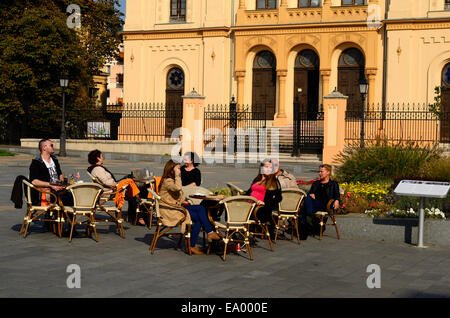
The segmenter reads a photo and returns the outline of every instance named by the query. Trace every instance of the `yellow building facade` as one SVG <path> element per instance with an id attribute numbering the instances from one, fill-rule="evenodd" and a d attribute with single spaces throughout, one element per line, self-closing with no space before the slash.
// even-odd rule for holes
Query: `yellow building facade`
<path id="1" fill-rule="evenodd" d="M 368 104 L 413 103 L 433 103 L 435 86 L 450 85 L 450 1 L 446 0 L 155 0 L 128 0 L 123 36 L 124 44 L 124 103 L 168 102 L 181 101 L 181 97 L 194 89 L 205 97 L 205 104 L 228 104 L 233 95 L 241 107 L 265 110 L 269 126 L 283 127 L 291 125 L 294 114 L 294 101 L 298 101 L 306 111 L 321 111 L 324 96 L 336 89 L 349 97 L 347 109 L 357 109 L 361 104 L 358 83 L 364 76 L 369 84 Z M 450 112 L 450 94 L 444 97 L 444 110 Z"/>

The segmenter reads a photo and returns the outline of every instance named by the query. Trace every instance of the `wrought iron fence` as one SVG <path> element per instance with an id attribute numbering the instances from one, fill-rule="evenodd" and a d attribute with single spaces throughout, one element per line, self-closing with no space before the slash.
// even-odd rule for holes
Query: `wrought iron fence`
<path id="1" fill-rule="evenodd" d="M 379 104 L 366 106 L 364 113 L 364 140 L 369 143 L 381 140 L 385 140 L 396 143 L 405 142 L 414 142 L 422 146 L 439 144 L 441 134 L 440 129 L 442 128 L 441 121 L 438 116 L 428 110 L 428 104 L 404 104 L 386 104 L 385 107 Z M 362 110 L 356 111 L 346 111 L 345 136 L 346 145 L 359 145 L 361 138 Z"/>
<path id="2" fill-rule="evenodd" d="M 181 127 L 182 117 L 182 104 L 146 103 L 128 103 L 124 105 L 107 105 L 105 118 L 111 120 L 111 139 L 129 140 L 138 141 L 162 141 L 170 138 L 172 133 L 175 128 Z"/>
<path id="3" fill-rule="evenodd" d="M 216 151 L 226 151 L 229 143 L 234 141 L 234 146 L 233 151 L 236 151 L 239 141 L 236 133 L 244 134 L 248 133 L 249 138 L 245 142 L 245 147 L 248 151 L 250 144 L 255 145 L 258 141 L 259 130 L 266 127 L 266 107 L 259 107 L 247 105 L 241 105 L 231 102 L 230 104 L 222 105 L 209 105 L 205 108 L 204 117 L 204 144 Z M 220 149 L 222 144 L 222 149 Z"/>

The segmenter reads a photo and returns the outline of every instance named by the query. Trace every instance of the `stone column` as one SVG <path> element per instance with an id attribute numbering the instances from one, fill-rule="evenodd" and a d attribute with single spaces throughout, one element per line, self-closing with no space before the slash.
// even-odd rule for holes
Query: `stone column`
<path id="1" fill-rule="evenodd" d="M 277 70 L 277 74 L 279 85 L 279 105 L 277 114 L 274 120 L 274 124 L 273 125 L 277 127 L 282 127 L 287 125 L 288 121 L 288 119 L 286 115 L 286 86 L 287 70 Z"/>
<path id="2" fill-rule="evenodd" d="M 188 151 L 194 151 L 201 157 L 203 154 L 204 145 L 203 144 L 204 118 L 205 96 L 200 96 L 194 89 L 187 95 L 182 96 L 183 100 L 183 110 L 182 129 L 183 127 L 182 136 L 182 148 L 181 155 Z"/>
<path id="3" fill-rule="evenodd" d="M 322 86 L 323 96 L 327 96 L 328 95 L 330 91 L 329 84 L 330 80 L 331 70 L 327 69 L 322 69 L 324 70 L 320 70 L 320 74 L 322 81 Z"/>
<path id="4" fill-rule="evenodd" d="M 244 91 L 245 89 L 244 85 L 245 81 L 245 71 L 236 71 L 235 74 L 236 77 L 238 82 L 237 85 L 237 104 L 238 102 L 237 109 L 238 111 L 242 111 L 244 102 Z"/>
<path id="5" fill-rule="evenodd" d="M 372 68 L 371 69 L 367 68 L 369 69 L 366 69 L 367 79 L 368 77 L 369 89 L 367 98 L 368 104 L 367 110 L 368 108 L 368 110 L 372 109 L 375 101 L 375 85 L 377 70 Z"/>
<path id="6" fill-rule="evenodd" d="M 344 149 L 345 141 L 345 114 L 347 106 L 347 101 L 348 97 L 335 90 L 330 94 L 324 97 L 324 141 L 323 156 L 322 160 L 324 164 L 336 164 L 334 159 L 337 154 Z"/>

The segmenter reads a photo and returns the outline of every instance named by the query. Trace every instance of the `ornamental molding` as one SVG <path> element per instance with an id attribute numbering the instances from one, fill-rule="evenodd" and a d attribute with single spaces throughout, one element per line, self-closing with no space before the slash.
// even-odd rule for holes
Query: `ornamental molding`
<path id="1" fill-rule="evenodd" d="M 450 43 L 450 36 L 441 36 L 437 37 L 433 36 L 428 36 L 426 37 L 420 37 L 420 38 L 423 42 L 423 44 L 435 44 Z"/>

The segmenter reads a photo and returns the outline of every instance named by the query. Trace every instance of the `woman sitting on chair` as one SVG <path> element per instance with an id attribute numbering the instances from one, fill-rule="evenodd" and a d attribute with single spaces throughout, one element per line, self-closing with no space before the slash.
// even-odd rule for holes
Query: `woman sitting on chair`
<path id="1" fill-rule="evenodd" d="M 257 218 L 264 223 L 268 222 L 269 224 L 268 229 L 272 240 L 275 235 L 275 225 L 272 216 L 272 211 L 278 210 L 278 203 L 281 202 L 282 198 L 281 186 L 275 175 L 272 163 L 270 159 L 266 159 L 260 163 L 260 170 L 256 178 L 252 181 L 250 189 L 247 190 L 246 195 L 249 195 L 257 199 L 260 207 L 257 211 Z"/>
<path id="2" fill-rule="evenodd" d="M 103 165 L 104 159 L 100 150 L 92 150 L 88 155 L 88 161 L 91 165 L 87 170 L 91 175 L 98 179 L 103 186 L 109 188 L 114 189 L 118 186 L 118 182 L 112 172 L 111 172 Z M 128 198 L 128 214 L 132 224 L 136 217 L 137 201 L 136 197 L 129 197 L 127 194 L 126 198 Z M 147 188 L 143 187 L 139 189 L 139 193 L 145 198 L 147 194 Z M 144 218 L 139 218 L 138 223 L 141 225 L 146 225 Z"/>
<path id="3" fill-rule="evenodd" d="M 207 233 L 207 238 L 213 240 L 218 240 L 219 236 L 214 230 L 208 219 L 206 212 L 203 206 L 199 205 L 191 205 L 186 201 L 184 199 L 182 188 L 180 165 L 172 160 L 169 160 L 165 165 L 161 181 L 159 187 L 159 193 L 161 197 L 160 206 L 160 213 L 164 224 L 168 226 L 175 226 L 185 215 L 176 208 L 179 207 L 183 207 L 189 212 L 183 224 L 184 225 L 188 223 L 192 220 L 194 224 L 191 231 L 191 249 L 192 253 L 199 255 L 204 253 L 195 247 L 201 228 L 202 226 Z"/>

